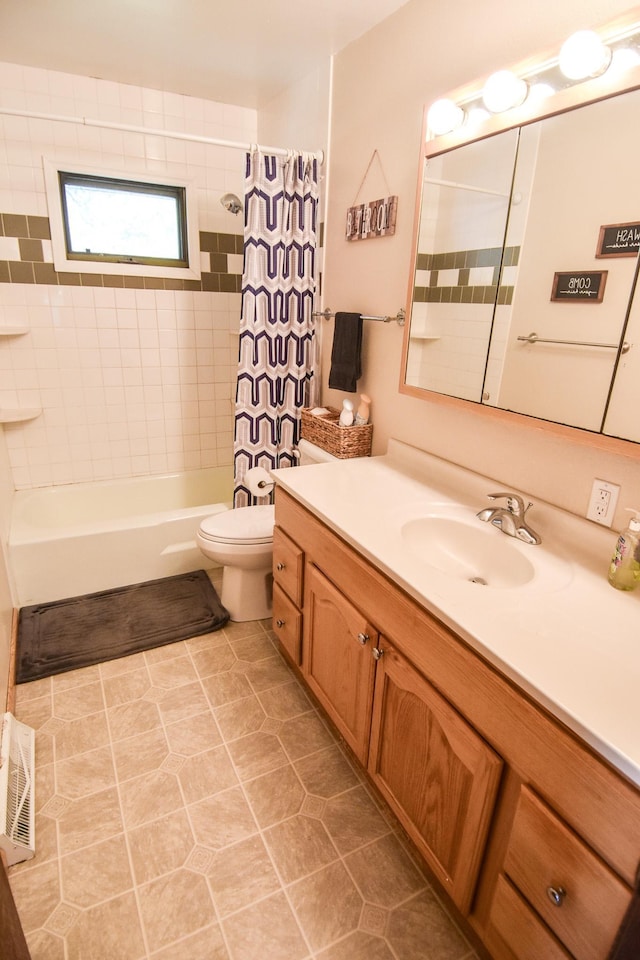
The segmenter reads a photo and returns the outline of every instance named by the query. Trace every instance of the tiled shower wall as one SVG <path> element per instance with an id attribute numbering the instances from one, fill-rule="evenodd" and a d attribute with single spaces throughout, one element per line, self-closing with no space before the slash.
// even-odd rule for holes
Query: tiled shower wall
<path id="1" fill-rule="evenodd" d="M 232 463 L 232 400 L 235 391 L 242 263 L 242 219 L 223 210 L 218 198 L 229 190 L 242 196 L 244 153 L 240 150 L 164 136 L 94 127 L 77 123 L 0 114 L 0 327 L 24 326 L 28 332 L 19 336 L 0 336 L 0 410 L 42 408 L 36 419 L 4 425 L 14 487 L 19 488 L 170 472 Z M 197 188 L 202 278 L 200 283 L 116 276 L 54 273 L 42 163 L 43 157 L 132 175 L 148 174 L 192 180 Z M 249 143 L 256 141 L 257 117 L 253 110 L 143 88 L 0 63 L 0 106 L 33 113 L 89 119 Z"/>

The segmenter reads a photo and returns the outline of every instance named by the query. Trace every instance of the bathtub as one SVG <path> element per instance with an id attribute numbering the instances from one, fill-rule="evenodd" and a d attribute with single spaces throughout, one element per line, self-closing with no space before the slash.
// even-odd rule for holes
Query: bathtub
<path id="1" fill-rule="evenodd" d="M 202 518 L 231 508 L 233 482 L 231 466 L 189 471 L 178 474 L 56 486 L 15 492 L 7 550 L 19 607 L 65 598 L 209 567 L 211 563 L 198 549 L 195 537 Z"/>

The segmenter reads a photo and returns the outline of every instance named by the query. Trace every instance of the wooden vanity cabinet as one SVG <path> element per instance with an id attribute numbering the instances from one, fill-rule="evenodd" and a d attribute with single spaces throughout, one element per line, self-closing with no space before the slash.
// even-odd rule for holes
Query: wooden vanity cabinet
<path id="1" fill-rule="evenodd" d="M 278 640 L 293 662 L 299 665 L 301 654 L 302 614 L 304 555 L 297 543 L 276 525 L 274 529 L 273 562 L 273 628 Z"/>
<path id="2" fill-rule="evenodd" d="M 529 787 L 522 785 L 503 866 L 503 873 L 531 906 L 535 913 L 553 932 L 577 960 L 597 960 L 606 956 L 628 905 L 630 892 L 626 885 Z"/>
<path id="3" fill-rule="evenodd" d="M 302 676 L 361 761 L 442 886 L 494 960 L 606 960 L 631 897 L 640 858 L 640 791 L 528 696 L 281 488 L 276 495 L 276 524 L 304 556 L 303 647 L 300 665 Z"/>
<path id="4" fill-rule="evenodd" d="M 368 769 L 373 780 L 400 820 L 433 871 L 459 908 L 467 913 L 473 893 L 501 775 L 502 760 L 419 672 L 386 641 L 382 641 L 376 676 L 371 744 Z"/>
<path id="5" fill-rule="evenodd" d="M 365 616 L 312 564 L 308 565 L 306 577 L 306 591 L 304 612 L 303 673 L 310 688 L 361 763 L 366 766 L 368 755 L 375 668 L 376 662 L 371 652 L 377 648 L 378 635 Z"/>

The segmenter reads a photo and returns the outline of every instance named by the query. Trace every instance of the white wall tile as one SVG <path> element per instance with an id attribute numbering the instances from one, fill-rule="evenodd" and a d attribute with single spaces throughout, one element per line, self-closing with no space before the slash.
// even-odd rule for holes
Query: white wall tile
<path id="1" fill-rule="evenodd" d="M 46 410 L 40 420 L 6 430 L 16 488 L 184 468 L 187 463 L 197 466 L 232 461 L 231 406 L 235 368 L 227 340 L 212 340 L 213 331 L 238 331 L 240 302 L 239 295 L 88 287 L 0 284 L 0 322 L 31 324 L 32 335 L 0 344 L 0 369 L 14 399 L 38 395 Z M 0 117 L 0 211 L 11 213 L 47 216 L 41 155 L 128 172 L 169 171 L 194 179 L 200 199 L 200 230 L 239 231 L 219 205 L 218 196 L 227 190 L 243 193 L 243 156 L 242 151 L 130 132 L 20 117 Z M 92 117 L 118 122 L 253 142 L 257 139 L 257 117 L 255 111 L 100 80 L 0 63 L 0 103 L 18 109 L 27 107 L 65 116 Z M 0 259 L 20 259 L 15 238 L 0 238 Z M 220 435 L 210 433 L 222 403 L 226 415 Z M 199 435 L 205 426 L 198 404 L 206 400 L 206 444 Z M 229 257 L 231 271 L 241 272 L 242 256 Z M 44 260 L 52 263 L 51 243 L 43 240 Z"/>

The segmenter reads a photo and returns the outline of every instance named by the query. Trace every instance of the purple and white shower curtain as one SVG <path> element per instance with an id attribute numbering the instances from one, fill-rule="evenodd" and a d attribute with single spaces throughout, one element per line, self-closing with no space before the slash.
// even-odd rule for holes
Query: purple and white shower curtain
<path id="1" fill-rule="evenodd" d="M 246 158 L 244 253 L 238 377 L 236 395 L 234 448 L 234 506 L 238 507 L 266 501 L 253 497 L 243 482 L 246 472 L 254 466 L 270 467 L 294 465 L 293 451 L 300 434 L 301 409 L 311 401 L 314 376 L 315 335 L 313 313 L 318 205 L 318 160 L 301 154 L 284 156 L 266 155 L 255 147 Z"/>

